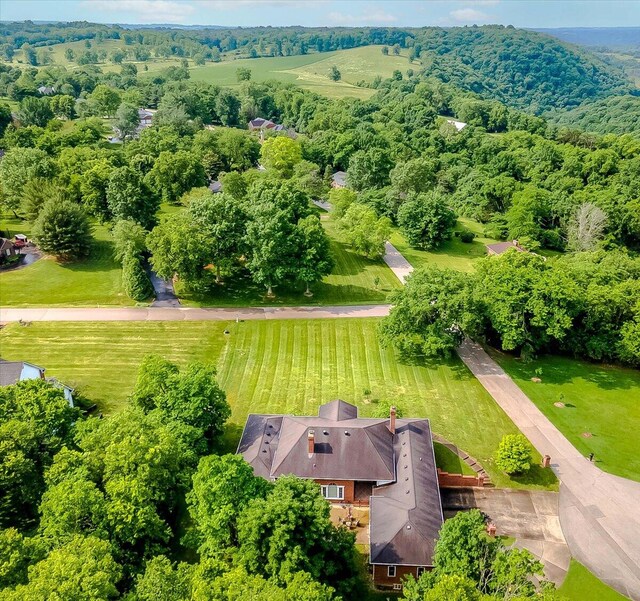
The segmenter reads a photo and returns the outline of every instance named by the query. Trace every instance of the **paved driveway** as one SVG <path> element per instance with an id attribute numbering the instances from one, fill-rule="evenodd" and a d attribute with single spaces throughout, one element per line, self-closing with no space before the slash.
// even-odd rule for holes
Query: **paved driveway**
<path id="1" fill-rule="evenodd" d="M 640 483 L 618 477 L 604 472 L 586 459 L 542 413 L 492 358 L 476 343 L 466 339 L 458 351 L 461 358 L 496 401 L 541 454 L 550 454 L 552 468 L 561 482 L 559 518 L 564 535 L 573 556 L 587 567 L 600 579 L 635 601 L 640 601 Z"/>
<path id="2" fill-rule="evenodd" d="M 443 510 L 446 517 L 450 517 L 461 510 L 477 508 L 488 515 L 497 528 L 497 534 L 516 538 L 515 546 L 528 549 L 543 562 L 545 569 L 545 577 L 559 585 L 563 582 L 569 566 L 571 555 L 564 538 L 559 517 L 559 493 L 552 492 L 486 488 L 482 489 L 462 488 L 458 489 L 442 489 Z"/>

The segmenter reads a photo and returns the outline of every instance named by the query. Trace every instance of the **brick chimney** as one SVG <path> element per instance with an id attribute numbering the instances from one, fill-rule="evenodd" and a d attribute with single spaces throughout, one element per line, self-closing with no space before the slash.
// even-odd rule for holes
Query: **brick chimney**
<path id="1" fill-rule="evenodd" d="M 314 430 L 310 429 L 308 432 L 308 454 L 310 455 L 314 454 L 315 448 L 315 437 Z"/>
<path id="2" fill-rule="evenodd" d="M 391 406 L 390 411 L 390 416 L 389 429 L 392 434 L 395 434 L 396 426 L 396 408 L 395 406 Z"/>

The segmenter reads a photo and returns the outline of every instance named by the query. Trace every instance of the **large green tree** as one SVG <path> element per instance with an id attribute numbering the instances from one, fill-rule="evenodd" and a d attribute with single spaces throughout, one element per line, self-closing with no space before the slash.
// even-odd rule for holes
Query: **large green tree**
<path id="1" fill-rule="evenodd" d="M 62 260 L 67 261 L 84 258 L 90 254 L 93 240 L 92 235 L 92 228 L 83 209 L 75 203 L 65 200 L 58 202 L 55 198 L 47 201 L 43 206 L 33 226 L 32 235 L 41 250 Z"/>
<path id="2" fill-rule="evenodd" d="M 145 178 L 150 189 L 164 201 L 169 202 L 175 202 L 186 192 L 193 188 L 203 186 L 206 182 L 204 168 L 197 156 L 185 151 L 178 151 L 174 153 L 162 152 L 155 161 L 153 167 Z"/>
<path id="3" fill-rule="evenodd" d="M 347 243 L 359 254 L 371 259 L 382 257 L 385 251 L 385 244 L 391 233 L 391 221 L 386 217 L 378 217 L 373 209 L 360 203 L 352 203 L 338 222 L 339 229 Z"/>
<path id="4" fill-rule="evenodd" d="M 412 196 L 400 205 L 397 216 L 398 224 L 406 238 L 412 246 L 429 250 L 436 248 L 446 240 L 450 238 L 456 222 L 456 215 L 447 205 L 446 197 L 436 192 L 428 192 Z"/>
<path id="5" fill-rule="evenodd" d="M 31 148 L 12 148 L 5 155 L 0 162 L 0 203 L 2 207 L 15 213 L 20 209 L 23 197 L 23 189 L 26 183 L 35 178 L 48 178 L 55 174 L 55 167 L 47 153 L 39 149 Z"/>
<path id="6" fill-rule="evenodd" d="M 149 229 L 156 223 L 156 213 L 159 207 L 159 197 L 153 193 L 145 183 L 140 173 L 129 166 L 125 166 L 113 170 L 108 181 L 106 193 L 107 206 L 113 219 L 130 219 Z"/>

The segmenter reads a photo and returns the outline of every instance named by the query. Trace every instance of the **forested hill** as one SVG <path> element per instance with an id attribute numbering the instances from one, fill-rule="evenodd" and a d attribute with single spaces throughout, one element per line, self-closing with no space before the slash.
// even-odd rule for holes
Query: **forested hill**
<path id="1" fill-rule="evenodd" d="M 288 27 L 284 28 L 180 29 L 138 29 L 81 23 L 39 24 L 25 23 L 0 23 L 1 58 L 38 66 L 52 54 L 44 51 L 48 46 L 86 39 L 88 45 L 82 54 L 81 65 L 98 64 L 107 58 L 100 59 L 100 46 L 104 41 L 117 40 L 127 60 L 144 61 L 154 57 L 192 59 L 196 65 L 240 58 L 276 57 L 331 51 L 375 44 L 386 45 L 406 55 L 411 68 L 491 99 L 495 99 L 516 108 L 539 114 L 552 109 L 573 108 L 587 101 L 626 93 L 630 86 L 622 70 L 606 63 L 589 52 L 538 32 L 499 26 L 447 28 L 320 28 Z"/>
<path id="2" fill-rule="evenodd" d="M 489 26 L 480 27 L 425 30 L 423 48 L 432 52 L 435 57 L 425 65 L 428 74 L 514 107 L 538 114 L 552 108 L 572 108 L 589 99 L 598 99 L 628 90 L 630 86 L 622 71 L 605 63 L 590 53 L 542 34 L 510 27 Z"/>
<path id="3" fill-rule="evenodd" d="M 551 122 L 594 133 L 600 133 L 631 134 L 640 138 L 640 97 L 628 95 L 607 98 L 587 103 L 569 111 L 555 111 L 544 116 Z"/>

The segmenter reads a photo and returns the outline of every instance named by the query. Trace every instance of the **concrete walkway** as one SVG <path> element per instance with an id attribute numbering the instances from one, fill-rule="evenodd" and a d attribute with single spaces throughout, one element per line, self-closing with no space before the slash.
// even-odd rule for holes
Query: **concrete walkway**
<path id="1" fill-rule="evenodd" d="M 550 454 L 552 468 L 561 482 L 559 517 L 564 535 L 572 555 L 604 582 L 635 601 L 640 601 L 640 483 L 605 473 L 581 455 L 485 351 L 476 343 L 466 339 L 458 351 L 462 360 L 501 407 L 541 454 Z"/>
<path id="2" fill-rule="evenodd" d="M 314 319 L 384 317 L 389 313 L 390 305 L 350 305 L 344 306 L 280 307 L 230 308 L 143 307 L 73 308 L 0 308 L 0 323 L 42 321 L 191 321 L 197 320 L 206 321 L 277 319 Z"/>

